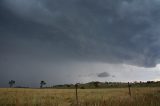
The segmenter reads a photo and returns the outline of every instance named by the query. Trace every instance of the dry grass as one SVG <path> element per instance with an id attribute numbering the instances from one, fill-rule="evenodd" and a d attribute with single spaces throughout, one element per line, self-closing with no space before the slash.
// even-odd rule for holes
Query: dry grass
<path id="1" fill-rule="evenodd" d="M 131 98 L 128 94 L 128 89 L 126 88 L 119 88 L 115 89 L 82 89 L 78 90 L 79 104 L 79 106 L 160 106 L 160 88 L 132 88 L 132 96 Z M 77 106 L 75 98 L 75 90 L 73 89 L 18 89 L 14 88 L 12 89 L 6 88 L 2 88 L 4 89 L 0 89 L 0 106 Z"/>

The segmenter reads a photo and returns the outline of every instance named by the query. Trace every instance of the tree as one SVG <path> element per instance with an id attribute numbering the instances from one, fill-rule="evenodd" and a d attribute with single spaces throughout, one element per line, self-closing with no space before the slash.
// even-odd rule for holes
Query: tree
<path id="1" fill-rule="evenodd" d="M 45 81 L 41 81 L 40 84 L 40 88 L 43 88 L 43 85 L 46 85 L 46 82 Z"/>
<path id="2" fill-rule="evenodd" d="M 94 82 L 93 83 L 96 88 L 99 87 L 99 83 L 101 82 L 96 81 Z"/>
<path id="3" fill-rule="evenodd" d="M 10 87 L 11 89 L 15 83 L 14 79 L 13 81 L 12 79 L 11 81 L 9 81 L 8 85 L 9 83 Z"/>

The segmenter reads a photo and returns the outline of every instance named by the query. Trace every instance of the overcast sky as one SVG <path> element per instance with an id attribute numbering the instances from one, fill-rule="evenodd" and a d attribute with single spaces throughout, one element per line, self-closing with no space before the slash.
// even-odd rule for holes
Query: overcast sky
<path id="1" fill-rule="evenodd" d="M 82 82 L 95 81 L 135 81 L 160 80 L 160 4 L 160 0 L 0 0 L 0 87 L 8 87 L 8 80 L 15 80 L 17 86 L 39 86 L 40 81 L 42 80 L 46 81 L 48 86 L 58 84 Z"/>

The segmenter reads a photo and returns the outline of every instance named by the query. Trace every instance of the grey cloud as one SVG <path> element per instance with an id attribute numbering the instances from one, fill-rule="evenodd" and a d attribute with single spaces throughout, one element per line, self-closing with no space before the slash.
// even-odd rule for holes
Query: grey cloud
<path id="1" fill-rule="evenodd" d="M 20 52 L 22 48 L 18 48 L 17 45 L 21 45 L 21 42 L 28 40 L 25 45 L 20 46 L 28 51 L 25 46 L 31 45 L 31 51 L 37 51 L 36 48 L 40 44 L 49 51 L 49 53 L 57 52 L 57 54 L 65 55 L 70 58 L 77 60 L 90 61 L 99 61 L 113 63 L 123 63 L 147 67 L 153 67 L 157 64 L 157 60 L 159 57 L 160 50 L 159 52 L 159 26 L 158 22 L 160 21 L 159 7 L 160 3 L 156 0 L 144 0 L 140 1 L 130 0 L 132 1 L 124 0 L 118 1 L 104 0 L 98 1 L 92 0 L 71 0 L 67 1 L 59 0 L 47 1 L 37 0 L 32 1 L 30 0 L 15 0 L 17 1 L 9 0 L 3 0 L 2 3 L 3 10 L 9 11 L 8 16 L 13 17 L 4 19 L 5 22 L 9 21 L 9 23 L 2 22 L 4 26 L 3 30 L 9 30 L 9 32 L 2 30 L 2 34 L 4 45 L 4 49 L 8 39 L 11 40 L 9 47 L 10 46 L 15 46 Z M 12 40 L 13 37 L 18 38 L 19 42 Z M 6 17 L 6 13 L 2 13 L 3 17 Z M 18 42 L 15 44 L 12 45 L 12 42 Z M 30 41 L 35 42 L 30 45 Z M 64 54 L 61 52 L 65 52 Z"/>
<path id="2" fill-rule="evenodd" d="M 8 67 L 14 63 L 8 63 L 5 61 L 15 61 L 22 62 L 24 57 L 28 59 L 27 61 L 48 61 L 52 63 L 72 61 L 73 62 L 77 61 L 84 62 L 98 62 L 116 64 L 128 64 L 136 66 L 145 67 L 155 67 L 159 63 L 160 57 L 160 30 L 159 32 L 160 24 L 160 1 L 158 0 L 98 0 L 100 1 L 94 0 L 0 0 L 0 62 L 3 63 L 3 71 L 4 76 L 6 75 L 5 70 L 10 70 L 6 67 Z M 29 70 L 33 71 L 32 69 Z"/>
<path id="3" fill-rule="evenodd" d="M 97 74 L 97 77 L 110 77 L 110 74 L 107 72 L 104 72 Z"/>
<path id="4" fill-rule="evenodd" d="M 117 76 L 113 75 L 112 74 L 112 78 L 115 78 Z"/>

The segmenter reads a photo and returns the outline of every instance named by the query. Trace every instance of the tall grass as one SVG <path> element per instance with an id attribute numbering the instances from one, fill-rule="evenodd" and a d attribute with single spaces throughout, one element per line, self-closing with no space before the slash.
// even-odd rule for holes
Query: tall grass
<path id="1" fill-rule="evenodd" d="M 117 89 L 82 89 L 78 90 L 78 95 L 79 101 L 78 105 L 81 106 L 160 106 L 160 88 L 131 88 L 132 94 L 131 98 L 128 94 L 128 89 L 126 88 L 119 88 Z M 11 89 L 8 88 L 4 89 L 0 89 L 0 106 L 77 106 L 75 95 L 75 90 L 73 89 L 17 89 L 15 88 Z"/>

